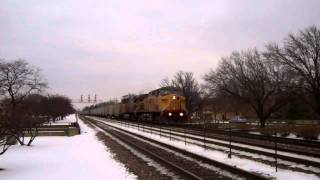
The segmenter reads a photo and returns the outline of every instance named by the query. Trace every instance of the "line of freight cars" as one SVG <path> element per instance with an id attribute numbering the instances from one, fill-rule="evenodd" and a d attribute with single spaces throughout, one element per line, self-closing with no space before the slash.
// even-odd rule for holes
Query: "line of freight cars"
<path id="1" fill-rule="evenodd" d="M 181 95 L 181 93 L 172 87 L 164 87 L 152 91 L 147 94 L 137 95 L 127 95 L 123 97 L 120 103 L 116 102 L 112 102 L 102 103 L 98 105 L 92 107 L 86 108 L 82 111 L 82 114 L 87 115 L 101 116 L 109 118 L 116 118 L 133 120 L 144 121 L 152 121 L 160 123 L 173 122 L 185 122 L 187 113 L 185 97 Z"/>

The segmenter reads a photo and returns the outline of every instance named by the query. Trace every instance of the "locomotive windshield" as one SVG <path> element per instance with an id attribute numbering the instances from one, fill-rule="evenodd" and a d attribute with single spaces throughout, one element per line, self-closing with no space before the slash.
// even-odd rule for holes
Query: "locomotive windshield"
<path id="1" fill-rule="evenodd" d="M 161 95 L 176 94 L 179 92 L 177 90 L 173 90 L 165 89 L 166 90 L 160 90 L 159 93 Z"/>
<path id="2" fill-rule="evenodd" d="M 177 88 L 171 87 L 162 87 L 162 88 L 155 90 L 149 93 L 149 94 L 157 96 L 159 95 L 162 96 L 170 94 L 177 94 L 181 95 L 181 93 Z"/>

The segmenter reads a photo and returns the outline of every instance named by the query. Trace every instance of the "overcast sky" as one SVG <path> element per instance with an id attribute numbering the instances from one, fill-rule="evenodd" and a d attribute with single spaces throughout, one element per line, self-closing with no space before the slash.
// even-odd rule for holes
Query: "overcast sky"
<path id="1" fill-rule="evenodd" d="M 192 71 L 199 79 L 211 68 L 215 68 L 221 57 L 229 55 L 233 50 L 240 50 L 255 47 L 262 48 L 268 42 L 279 42 L 289 33 L 294 33 L 311 25 L 316 25 L 320 28 L 320 0 L 250 0 L 217 1 L 211 0 L 169 0 L 165 1 L 155 0 L 44 0 L 0 0 L 0 58 L 11 60 L 22 58 L 34 65 L 40 67 L 49 84 L 51 92 L 63 94 L 73 98 L 79 98 L 81 94 L 97 94 L 99 99 L 105 99 L 118 98 L 127 93 L 147 92 L 158 87 L 160 81 L 165 77 L 171 77 L 177 70 Z"/>

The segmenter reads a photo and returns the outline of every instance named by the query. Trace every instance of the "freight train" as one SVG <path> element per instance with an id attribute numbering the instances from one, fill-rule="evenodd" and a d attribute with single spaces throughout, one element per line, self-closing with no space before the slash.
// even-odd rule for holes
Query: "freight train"
<path id="1" fill-rule="evenodd" d="M 146 94 L 138 95 L 130 95 L 123 96 L 121 102 L 112 102 L 102 103 L 98 105 L 86 108 L 80 113 L 85 115 L 104 116 L 102 117 L 124 119 L 142 121 L 150 121 L 160 123 L 179 123 L 184 122 L 187 118 L 186 100 L 184 96 L 175 88 L 171 87 L 165 87 L 158 89 L 154 90 Z"/>

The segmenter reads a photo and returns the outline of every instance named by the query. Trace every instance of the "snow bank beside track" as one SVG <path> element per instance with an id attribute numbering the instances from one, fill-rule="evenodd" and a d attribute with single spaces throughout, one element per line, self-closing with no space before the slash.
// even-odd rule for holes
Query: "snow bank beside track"
<path id="1" fill-rule="evenodd" d="M 47 180 L 66 179 L 71 180 L 92 179 L 96 180 L 109 179 L 135 179 L 135 176 L 127 172 L 124 166 L 112 159 L 112 155 L 107 151 L 105 146 L 95 138 L 96 132 L 83 123 L 79 119 L 79 123 L 81 128 L 81 134 L 73 137 L 37 137 L 32 147 L 16 145 L 11 147 L 4 155 L 0 156 L 0 168 L 5 169 L 0 172 L 0 179 L 5 180 L 27 179 L 38 180 L 46 179 Z M 75 115 L 67 117 L 69 122 L 73 120 L 75 121 Z"/>

